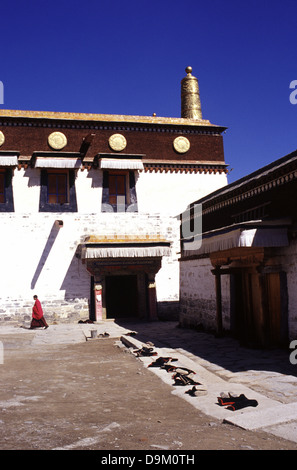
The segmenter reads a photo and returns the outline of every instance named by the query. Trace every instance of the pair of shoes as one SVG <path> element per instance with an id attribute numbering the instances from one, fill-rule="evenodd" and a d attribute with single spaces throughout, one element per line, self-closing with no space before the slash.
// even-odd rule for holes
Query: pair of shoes
<path id="1" fill-rule="evenodd" d="M 156 367 L 165 368 L 168 366 L 173 367 L 168 364 L 168 362 L 172 361 L 176 361 L 178 360 L 170 357 L 160 357 L 157 359 L 148 366 L 149 367 Z"/>
<path id="2" fill-rule="evenodd" d="M 201 385 L 200 383 L 193 380 L 188 374 L 185 374 L 178 372 L 173 376 L 174 381 L 175 381 L 174 385 Z"/>
<path id="3" fill-rule="evenodd" d="M 193 386 L 192 389 L 187 390 L 185 393 L 190 395 L 191 396 L 195 397 L 200 396 L 207 395 L 207 389 L 203 386 L 201 384 L 201 387 Z M 204 388 L 201 388 L 202 387 Z"/>
<path id="4" fill-rule="evenodd" d="M 258 403 L 257 401 L 253 399 L 249 399 L 243 394 L 242 394 L 238 396 L 233 396 L 229 394 L 229 396 L 224 395 L 226 394 L 221 394 L 221 396 L 217 398 L 218 400 L 218 404 L 221 406 L 226 406 L 226 409 L 233 411 L 235 411 L 250 406 L 255 407 L 259 404 Z"/>
<path id="5" fill-rule="evenodd" d="M 143 346 L 142 349 L 141 349 L 134 351 L 137 357 L 142 356 L 156 356 L 157 354 L 157 352 L 153 352 L 153 348 L 151 346 L 150 348 Z"/>

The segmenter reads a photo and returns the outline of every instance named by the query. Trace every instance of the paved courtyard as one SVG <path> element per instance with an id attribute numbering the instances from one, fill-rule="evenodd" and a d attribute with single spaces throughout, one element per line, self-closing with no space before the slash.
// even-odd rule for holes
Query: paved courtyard
<path id="1" fill-rule="evenodd" d="M 100 324 L 50 325 L 49 329 L 35 331 L 13 326 L 0 327 L 0 339 L 3 345 L 4 357 L 0 369 L 1 396 L 0 401 L 0 450 L 95 450 L 116 452 L 120 450 L 167 451 L 200 450 L 261 450 L 296 449 L 296 368 L 289 363 L 287 351 L 256 351 L 243 349 L 234 341 L 228 338 L 221 339 L 191 330 L 178 328 L 176 322 L 119 324 L 107 322 Z M 159 357 L 169 354 L 176 357 L 179 364 L 195 369 L 197 379 L 207 387 L 207 395 L 196 397 L 187 396 L 185 388 L 174 386 L 171 374 L 161 369 L 148 367 L 154 358 L 136 356 L 133 352 L 138 345 L 152 343 Z M 216 405 L 216 395 L 230 391 L 249 393 L 249 398 L 258 398 L 259 407 L 232 412 Z M 91 338 L 91 330 L 97 330 L 95 339 Z"/>

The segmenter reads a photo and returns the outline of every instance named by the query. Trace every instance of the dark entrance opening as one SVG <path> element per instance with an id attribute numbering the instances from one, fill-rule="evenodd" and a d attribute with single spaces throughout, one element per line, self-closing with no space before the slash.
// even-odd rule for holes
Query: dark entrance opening
<path id="1" fill-rule="evenodd" d="M 137 277 L 136 275 L 121 275 L 119 276 L 108 276 L 105 278 L 106 294 L 106 314 L 107 318 L 134 318 L 138 316 L 138 300 Z"/>
<path id="2" fill-rule="evenodd" d="M 231 330 L 236 337 L 245 345 L 255 347 L 282 347 L 286 346 L 288 341 L 287 291 L 285 273 L 276 272 L 260 273 L 243 269 L 231 275 Z"/>
<path id="3" fill-rule="evenodd" d="M 91 321 L 95 321 L 96 319 L 95 304 L 94 287 L 94 276 L 91 276 L 90 289 L 90 319 Z"/>

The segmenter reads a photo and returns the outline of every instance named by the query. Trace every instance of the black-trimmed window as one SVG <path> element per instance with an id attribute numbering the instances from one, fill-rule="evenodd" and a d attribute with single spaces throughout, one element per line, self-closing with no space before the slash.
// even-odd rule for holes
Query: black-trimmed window
<path id="1" fill-rule="evenodd" d="M 1 170 L 0 168 L 0 204 L 4 204 L 5 202 L 5 192 L 6 194 L 5 187 L 5 170 Z"/>
<path id="2" fill-rule="evenodd" d="M 14 212 L 13 190 L 12 187 L 12 176 L 13 172 L 12 168 L 8 168 L 2 167 L 4 168 L 0 168 L 0 212 Z"/>
<path id="3" fill-rule="evenodd" d="M 111 211 L 118 212 L 137 212 L 137 201 L 135 185 L 135 176 L 133 171 L 106 171 L 103 172 L 103 182 L 102 205 L 102 211 L 107 212 Z"/>
<path id="4" fill-rule="evenodd" d="M 47 200 L 48 204 L 65 204 L 69 202 L 68 176 L 68 172 L 52 172 L 48 171 L 48 193 Z"/>
<path id="5" fill-rule="evenodd" d="M 39 209 L 42 212 L 77 212 L 77 205 L 75 185 L 75 170 L 65 170 L 41 169 L 41 176 L 40 205 Z"/>
<path id="6" fill-rule="evenodd" d="M 127 181 L 127 173 L 109 173 L 109 204 L 113 206 L 113 207 L 117 206 L 122 206 L 126 207 L 127 203 L 127 187 L 126 189 Z"/>

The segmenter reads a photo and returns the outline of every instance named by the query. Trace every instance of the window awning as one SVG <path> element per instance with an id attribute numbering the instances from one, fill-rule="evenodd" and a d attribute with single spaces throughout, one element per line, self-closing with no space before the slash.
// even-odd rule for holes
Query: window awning
<path id="1" fill-rule="evenodd" d="M 170 256 L 170 243 L 168 242 L 158 243 L 145 242 L 141 243 L 117 243 L 95 244 L 87 244 L 82 246 L 81 255 L 81 259 L 116 258 L 138 258 L 157 257 Z"/>
<path id="2" fill-rule="evenodd" d="M 212 232 L 204 233 L 198 247 L 194 242 L 183 240 L 183 256 L 199 255 L 241 247 L 283 247 L 289 244 L 288 240 L 287 227 L 261 226 L 263 227 L 253 227 L 249 228 L 245 227 L 237 228 L 233 229 L 229 227 L 229 228 L 219 230 L 215 230 Z"/>
<path id="3" fill-rule="evenodd" d="M 79 158 L 61 157 L 37 157 L 36 160 L 35 164 L 35 168 L 64 168 L 69 169 L 80 168 L 81 164 L 81 160 Z"/>
<path id="4" fill-rule="evenodd" d="M 6 166 L 4 167 L 11 166 L 17 166 L 18 164 L 18 156 L 9 154 L 9 155 L 0 154 L 0 166 Z"/>
<path id="5" fill-rule="evenodd" d="M 144 168 L 142 160 L 138 158 L 123 158 L 125 159 L 119 158 L 101 158 L 99 161 L 99 165 L 100 169 L 118 169 L 139 170 L 143 170 Z"/>

